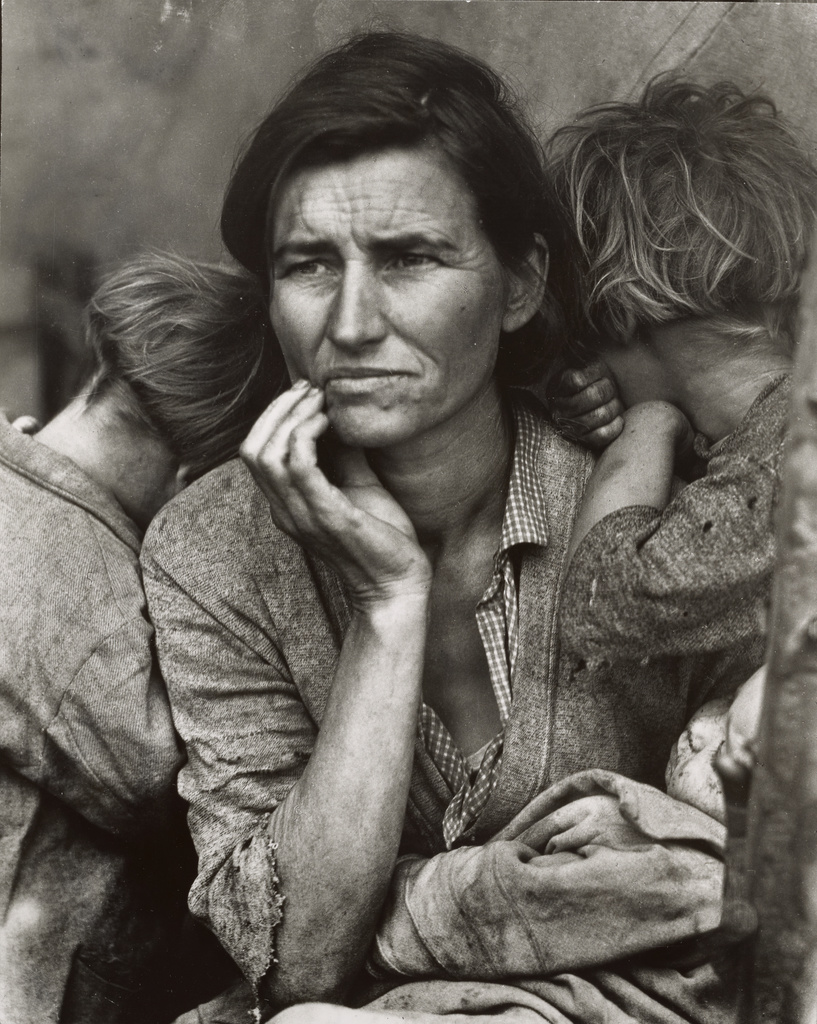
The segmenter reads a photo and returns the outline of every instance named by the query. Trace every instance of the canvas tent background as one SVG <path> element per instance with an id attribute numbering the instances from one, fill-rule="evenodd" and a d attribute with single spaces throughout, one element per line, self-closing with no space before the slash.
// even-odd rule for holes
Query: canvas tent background
<path id="1" fill-rule="evenodd" d="M 345 35 L 360 28 L 390 26 L 437 36 L 483 57 L 520 87 L 539 130 L 545 135 L 589 103 L 635 96 L 652 75 L 673 67 L 708 81 L 728 76 L 744 86 L 766 88 L 791 119 L 817 140 L 817 7 L 801 4 L 643 3 L 541 2 L 534 0 L 132 0 L 5 0 L 3 7 L 2 119 L 0 260 L 0 405 L 12 412 L 52 412 L 66 399 L 79 346 L 77 312 L 99 268 L 143 246 L 172 248 L 203 257 L 219 257 L 218 208 L 236 149 L 292 75 L 307 61 Z"/>

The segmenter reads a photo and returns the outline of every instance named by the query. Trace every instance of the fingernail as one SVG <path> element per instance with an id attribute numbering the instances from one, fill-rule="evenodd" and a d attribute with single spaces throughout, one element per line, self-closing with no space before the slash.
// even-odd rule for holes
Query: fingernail
<path id="1" fill-rule="evenodd" d="M 306 390 L 310 388 L 310 384 L 308 380 L 304 379 L 300 379 L 292 385 L 292 390 Z"/>

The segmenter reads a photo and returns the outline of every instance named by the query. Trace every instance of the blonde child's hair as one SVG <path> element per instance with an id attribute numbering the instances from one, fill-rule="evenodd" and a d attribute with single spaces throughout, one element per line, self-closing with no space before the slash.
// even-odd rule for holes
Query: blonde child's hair
<path id="1" fill-rule="evenodd" d="M 708 318 L 718 333 L 733 337 L 790 343 L 799 280 L 815 218 L 817 170 L 796 133 L 779 114 L 771 100 L 760 94 L 747 94 L 726 81 L 708 87 L 663 76 L 650 82 L 638 103 L 608 103 L 588 109 L 554 135 L 549 145 L 550 163 L 560 198 L 573 224 L 584 259 L 584 309 L 599 341 L 628 337 L 651 326 L 688 318 Z"/>

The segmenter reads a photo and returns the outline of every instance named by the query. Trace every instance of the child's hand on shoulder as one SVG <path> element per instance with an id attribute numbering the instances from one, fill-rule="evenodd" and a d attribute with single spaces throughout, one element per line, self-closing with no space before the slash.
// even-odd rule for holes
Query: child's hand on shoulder
<path id="1" fill-rule="evenodd" d="M 616 386 L 603 362 L 595 361 L 582 368 L 572 368 L 564 371 L 553 379 L 549 387 L 548 404 L 556 425 L 563 434 L 595 450 L 602 450 L 620 435 L 624 427 L 623 408 Z"/>

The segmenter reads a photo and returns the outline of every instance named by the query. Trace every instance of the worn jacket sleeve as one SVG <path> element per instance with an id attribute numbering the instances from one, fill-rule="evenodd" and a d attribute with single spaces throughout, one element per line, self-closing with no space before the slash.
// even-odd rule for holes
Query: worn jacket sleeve
<path id="1" fill-rule="evenodd" d="M 244 576 L 229 551 L 220 553 L 215 541 L 193 544 L 184 536 L 188 525 L 171 517 L 146 539 L 143 555 L 145 586 L 156 628 L 161 665 L 169 690 L 177 727 L 185 743 L 188 761 L 179 776 L 180 793 L 189 803 L 189 824 L 199 857 L 199 873 L 188 899 L 193 913 L 207 923 L 253 985 L 258 985 L 274 959 L 274 935 L 283 900 L 276 872 L 275 809 L 302 772 L 314 743 L 315 727 L 298 694 L 276 642 L 275 626 L 250 575 Z M 237 546 L 234 558 L 244 558 Z"/>
<path id="2" fill-rule="evenodd" d="M 701 812 L 675 801 L 657 790 L 615 774 L 595 770 L 570 777 L 537 798 L 496 839 L 479 848 L 462 848 L 430 858 L 405 858 L 398 865 L 376 939 L 373 967 L 391 975 L 467 979 L 540 978 L 562 972 L 593 968 L 652 951 L 663 951 L 665 966 L 688 955 L 688 942 L 715 932 L 721 916 L 723 827 Z"/>
<path id="3" fill-rule="evenodd" d="M 123 837 L 142 837 L 153 828 L 162 828 L 178 810 L 174 781 L 182 756 L 171 718 L 167 696 L 154 659 L 151 626 L 136 604 L 124 620 L 113 615 L 111 631 L 100 639 L 79 663 L 66 687 L 57 695 L 32 689 L 23 693 L 16 685 L 0 685 L 0 711 L 4 724 L 3 755 L 16 770 L 102 828 Z"/>
<path id="4" fill-rule="evenodd" d="M 683 656 L 716 652 L 759 635 L 769 594 L 774 557 L 774 512 L 779 486 L 785 429 L 788 387 L 784 384 L 756 403 L 746 420 L 711 459 L 704 477 L 688 485 L 663 511 L 645 507 L 623 508 L 602 519 L 585 537 L 572 559 L 562 598 L 561 634 L 568 653 L 584 658 L 640 659 L 664 655 Z"/>

